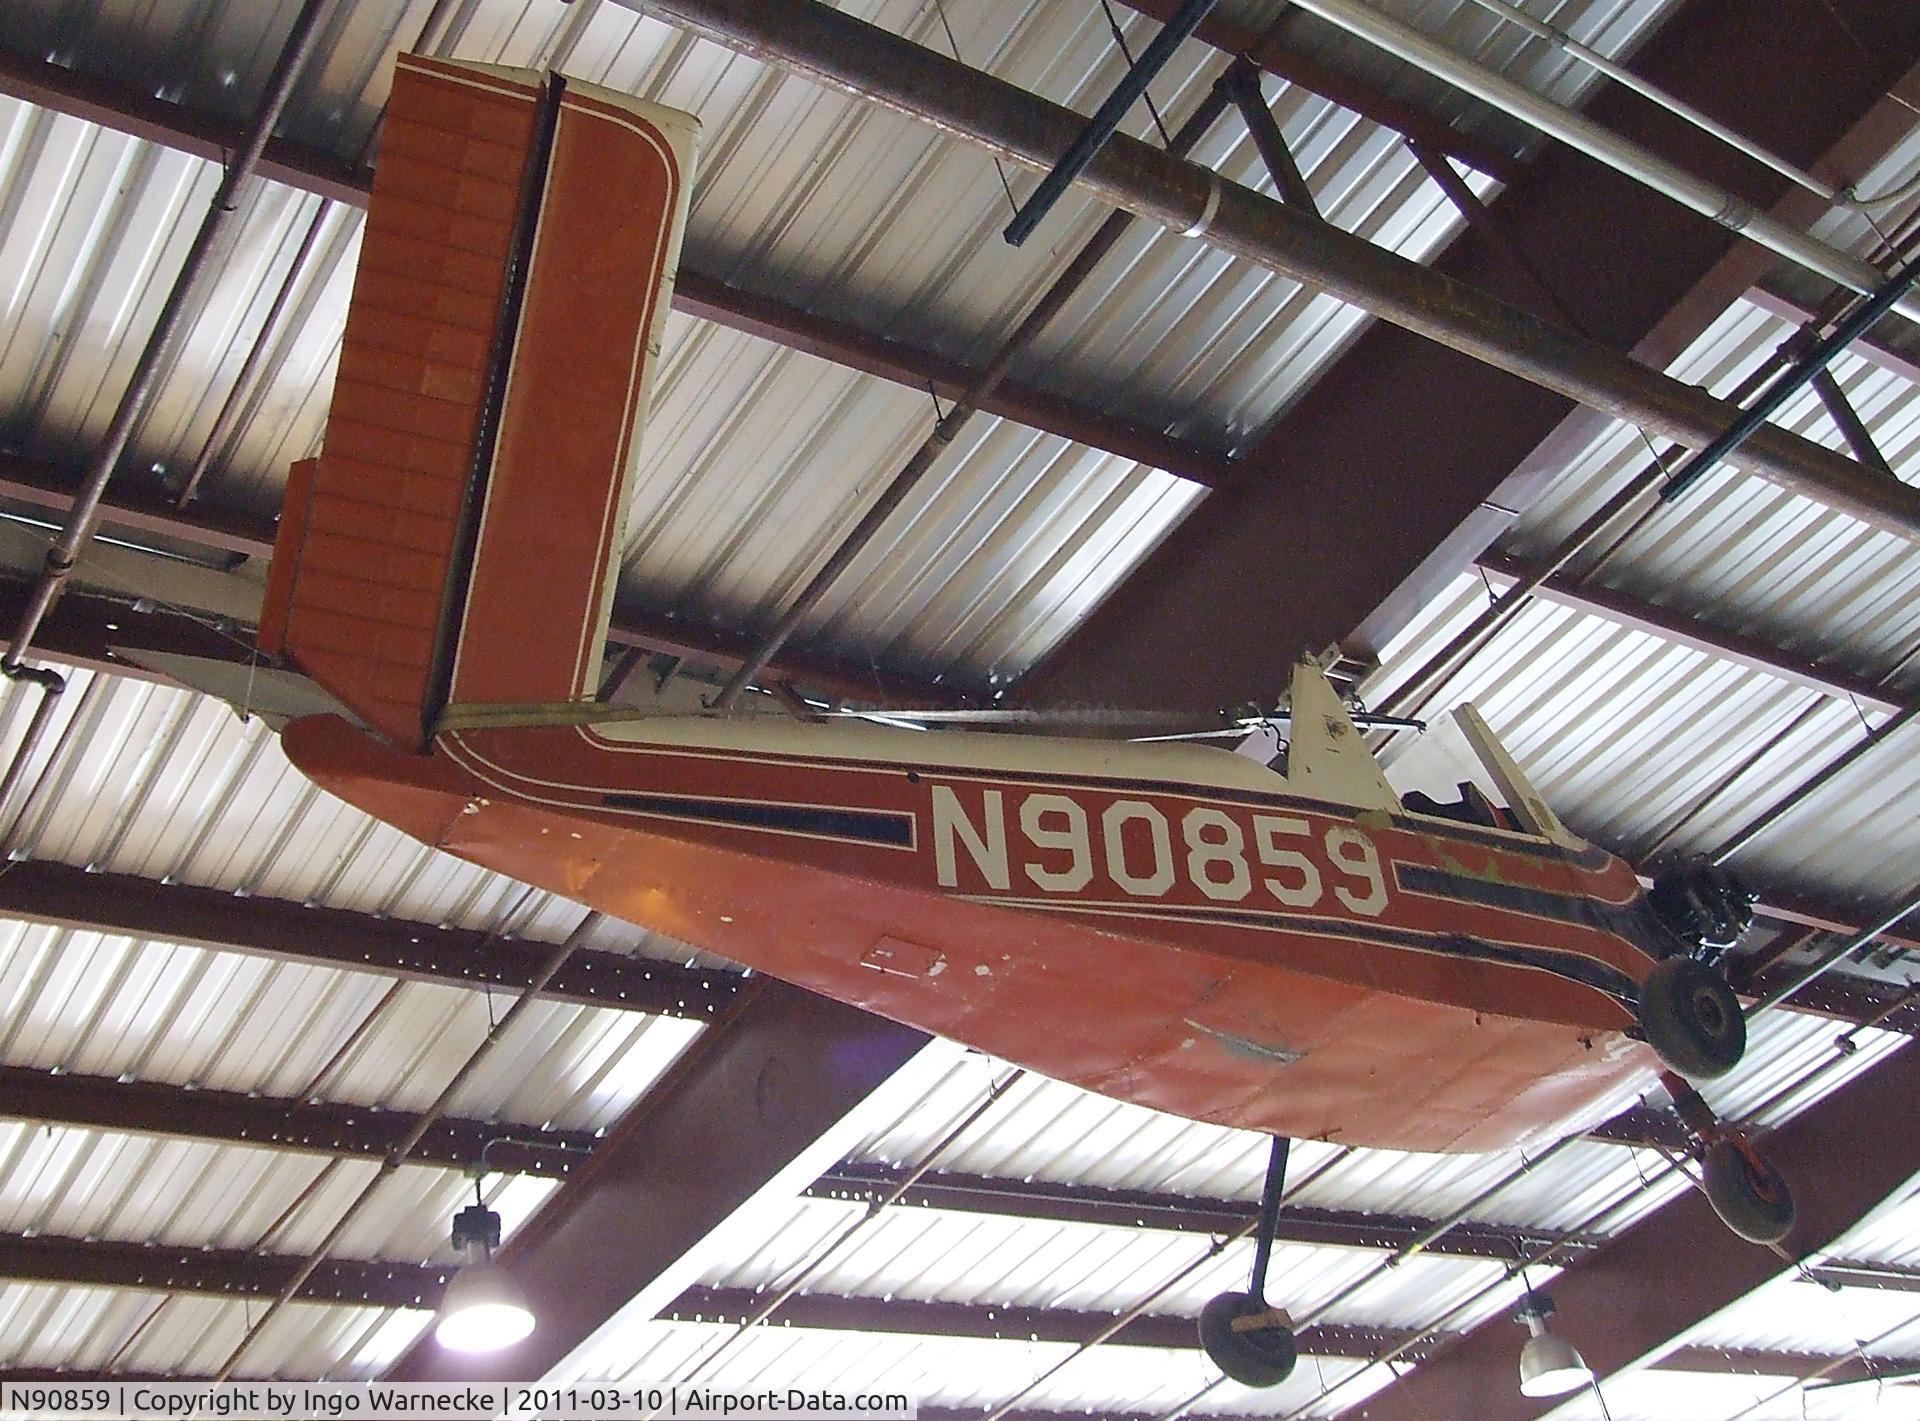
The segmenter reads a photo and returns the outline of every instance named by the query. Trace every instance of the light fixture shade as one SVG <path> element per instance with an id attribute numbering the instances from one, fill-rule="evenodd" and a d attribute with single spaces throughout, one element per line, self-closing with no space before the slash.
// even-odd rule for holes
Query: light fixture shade
<path id="1" fill-rule="evenodd" d="M 1594 1374 L 1570 1342 L 1543 1329 L 1524 1343 L 1520 1357 L 1520 1389 L 1523 1395 L 1533 1398 L 1560 1396 L 1590 1383 Z"/>
<path id="2" fill-rule="evenodd" d="M 466 1264 L 458 1270 L 445 1289 L 434 1334 L 441 1346 L 460 1352 L 476 1353 L 498 1350 L 525 1338 L 533 1330 L 535 1319 L 517 1282 L 499 1265 L 488 1259 Z"/>

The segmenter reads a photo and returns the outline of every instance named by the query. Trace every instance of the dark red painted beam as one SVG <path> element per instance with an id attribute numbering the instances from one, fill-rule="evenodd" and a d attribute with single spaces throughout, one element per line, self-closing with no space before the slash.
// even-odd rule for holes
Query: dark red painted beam
<path id="1" fill-rule="evenodd" d="M 109 664 L 108 645 L 146 645 L 241 663 L 247 654 L 244 639 L 224 637 L 163 609 L 129 620 L 124 602 L 90 617 L 74 616 L 35 640 L 51 655 L 63 655 L 89 665 Z M 104 525 L 128 536 L 202 546 L 232 555 L 263 558 L 271 555 L 274 525 L 224 511 L 201 501 L 184 513 L 122 483 L 111 488 L 101 510 Z M 770 668 L 773 679 L 795 681 L 810 690 L 863 704 L 956 706 L 968 703 L 953 687 L 882 672 L 791 649 L 777 657 Z M 751 637 L 629 609 L 615 617 L 607 635 L 612 644 L 672 655 L 731 672 L 752 649 Z M 0 494 L 62 517 L 70 506 L 77 480 L 71 472 L 14 456 L 0 455 Z M 0 629 L 15 625 L 24 590 L 12 579 L 0 579 Z M 83 627 L 98 626 L 103 618 L 120 624 L 114 636 L 86 634 Z"/>
<path id="2" fill-rule="evenodd" d="M 975 371 L 938 353 L 752 292 L 683 264 L 672 297 L 677 310 L 917 389 L 932 387 L 951 400 L 972 382 Z M 147 96 L 113 82 L 0 50 L 0 92 L 213 161 L 223 161 L 238 141 L 240 124 Z M 1232 476 L 1233 463 L 1225 454 L 1011 378 L 981 404 L 983 409 L 1019 423 L 1156 467 L 1203 485 L 1220 486 Z M 372 171 L 350 172 L 333 156 L 276 140 L 266 151 L 260 170 L 268 179 L 354 206 L 365 206 Z"/>
<path id="3" fill-rule="evenodd" d="M 1278 694 L 1297 655 L 1341 641 L 1374 649 L 1489 543 L 1507 521 L 1490 503 L 1522 507 L 1595 429 L 1563 399 L 1383 323 L 1377 323 L 1296 403 L 1249 458 L 1234 490 L 1208 498 L 1020 691 L 1031 702 L 1215 708 Z M 1684 6 L 1635 57 L 1634 68 L 1785 156 L 1815 167 L 1834 160 L 1852 174 L 1911 127 L 1911 111 L 1883 98 L 1920 60 L 1920 9 L 1906 0 L 1846 0 L 1810 8 L 1796 0 Z M 1709 222 L 1566 149 L 1551 146 L 1492 206 L 1499 220 L 1596 339 L 1662 367 L 1772 263 Z M 1804 205 L 1779 199 L 1785 184 L 1630 95 L 1603 87 L 1589 109 L 1598 121 L 1803 222 Z M 1522 305 L 1536 304 L 1529 281 L 1484 236 L 1469 230 L 1435 264 L 1444 274 Z"/>
<path id="4" fill-rule="evenodd" d="M 115 874 L 93 873 L 52 862 L 28 861 L 10 864 L 0 876 L 0 916 L 70 928 L 278 958 L 443 984 L 523 990 L 549 948 L 526 940 L 491 938 L 477 931 L 395 919 Z M 739 979 L 729 972 L 698 969 L 596 949 L 577 949 L 543 995 L 562 1002 L 712 1020 L 733 1002 Z"/>
<path id="5" fill-rule="evenodd" d="M 250 1250 L 179 1247 L 38 1235 L 0 1234 L 0 1278 L 62 1285 L 172 1291 L 239 1297 L 271 1297 L 279 1292 L 302 1262 L 297 1256 L 264 1254 Z M 356 1305 L 377 1308 L 435 1308 L 451 1270 L 430 1265 L 332 1259 L 323 1262 L 299 1294 L 300 1301 Z"/>
<path id="6" fill-rule="evenodd" d="M 1871 676 L 1851 669 L 1797 656 L 1757 637 L 1713 624 L 1711 608 L 1697 616 L 1594 582 L 1582 582 L 1562 572 L 1546 580 L 1535 594 L 1544 600 L 1597 615 L 1615 623 L 1837 696 L 1888 709 L 1901 709 L 1904 705 Z M 1478 557 L 1477 565 L 1506 583 L 1532 575 L 1539 565 L 1525 559 L 1491 549 Z"/>
<path id="7" fill-rule="evenodd" d="M 1787 1271 L 1780 1257 L 1730 1236 L 1699 1192 L 1692 1189 L 1570 1268 L 1550 1288 L 1560 1311 L 1555 1328 L 1574 1341 L 1602 1379 L 1647 1358 L 1702 1320 Z M 1905 1126 L 1920 1088 L 1920 1051 L 1908 1049 L 1891 1056 L 1764 1141 L 1766 1153 L 1793 1183 L 1800 1219 L 1786 1246 L 1796 1259 L 1828 1247 L 1920 1170 L 1920 1143 Z M 1371 1400 L 1356 1413 L 1373 1421 L 1527 1421 L 1552 1407 L 1520 1396 L 1515 1383 L 1515 1356 L 1523 1333 L 1515 1323 L 1499 1317 Z"/>
<path id="8" fill-rule="evenodd" d="M 112 1131 L 123 1131 L 354 1158 L 381 1159 L 393 1151 L 417 1122 L 414 1113 L 338 1102 L 282 1099 L 237 1092 L 46 1071 L 20 1066 L 0 1066 L 0 1117 Z M 598 1139 L 594 1131 L 550 1128 L 531 1124 L 445 1116 L 410 1150 L 409 1162 L 473 1170 L 566 1178 L 583 1166 Z"/>
<path id="9" fill-rule="evenodd" d="M 897 1294 L 887 1298 L 800 1293 L 774 1312 L 768 1326 L 934 1337 L 1078 1344 L 1092 1339 L 1114 1323 L 1113 1313 L 908 1299 Z M 1305 1356 L 1368 1358 L 1407 1342 L 1413 1334 L 1402 1329 L 1331 1325 L 1304 1328 L 1299 1335 L 1300 1351 Z M 672 1321 L 737 1323 L 758 1313 L 766 1299 L 751 1289 L 696 1286 L 685 1291 L 661 1316 Z M 1141 1346 L 1180 1350 L 1199 1348 L 1196 1319 L 1178 1315 L 1148 1314 L 1132 1320 L 1100 1345 Z"/>
<path id="10" fill-rule="evenodd" d="M 1100 1226 L 1225 1235 L 1244 1229 L 1258 1215 L 1256 1202 L 1198 1198 L 1075 1184 L 934 1172 L 909 1188 L 899 1200 L 900 1206 Z M 1431 1229 L 1433 1219 L 1298 1206 L 1282 1208 L 1275 1237 L 1282 1243 L 1388 1251 L 1398 1249 Z M 1457 1227 L 1424 1249 L 1435 1256 L 1511 1260 L 1522 1252 L 1554 1241 L 1576 1253 L 1588 1246 L 1583 1240 L 1556 1232 L 1469 1222 Z M 891 1197 L 906 1176 L 897 1168 L 864 1164 L 843 1164 L 825 1173 L 805 1191 L 812 1197 L 870 1202 Z"/>
<path id="11" fill-rule="evenodd" d="M 760 979 L 726 1021 L 705 1032 L 597 1148 L 587 1169 L 557 1191 L 502 1251 L 501 1260 L 525 1289 L 540 1324 L 528 1340 L 485 1358 L 457 1358 L 427 1343 L 414 1346 L 388 1373 L 388 1380 L 536 1380 L 632 1301 L 657 1311 L 679 1294 L 684 1278 L 674 1274 L 693 1247 L 767 1189 L 796 1190 L 819 1170 L 818 1142 L 927 1044 L 923 1034 L 769 979 Z"/>

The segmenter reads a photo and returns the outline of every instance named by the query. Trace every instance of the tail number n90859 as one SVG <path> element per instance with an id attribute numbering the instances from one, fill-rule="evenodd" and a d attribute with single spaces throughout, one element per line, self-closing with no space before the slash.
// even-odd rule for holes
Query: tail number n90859
<path id="1" fill-rule="evenodd" d="M 1329 891 L 1349 911 L 1373 917 L 1383 912 L 1389 900 L 1382 863 L 1370 837 L 1346 824 L 1317 827 L 1305 817 L 1262 813 L 1234 814 L 1213 806 L 1191 806 L 1174 819 L 1148 800 L 1117 798 L 1096 809 L 1065 793 L 1035 792 L 1023 795 L 1010 823 L 1002 790 L 983 790 L 978 820 L 969 815 L 951 786 L 931 785 L 932 833 L 937 881 L 944 888 L 960 888 L 964 862 L 989 888 L 1008 893 L 1032 887 L 1046 894 L 1080 895 L 1110 887 L 1132 898 L 1162 898 L 1184 883 L 1211 901 L 1239 903 L 1262 898 L 1302 911 L 1319 906 Z"/>

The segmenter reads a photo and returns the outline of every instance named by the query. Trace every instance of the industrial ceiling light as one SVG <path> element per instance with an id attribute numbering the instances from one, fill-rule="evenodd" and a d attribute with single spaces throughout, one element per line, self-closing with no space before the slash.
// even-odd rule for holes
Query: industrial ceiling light
<path id="1" fill-rule="evenodd" d="M 496 1351 L 529 1336 L 536 1321 L 517 1282 L 490 1256 L 502 1237 L 500 1215 L 478 1203 L 461 1210 L 452 1221 L 452 1244 L 464 1262 L 444 1290 L 434 1334 L 441 1346 L 460 1352 L 476 1353 Z"/>
<path id="2" fill-rule="evenodd" d="M 1564 1395 L 1592 1382 L 1593 1373 L 1572 1344 L 1549 1331 L 1546 1320 L 1554 1310 L 1552 1299 L 1529 1288 L 1513 1316 L 1527 1326 L 1531 1335 L 1522 1348 L 1519 1361 L 1520 1391 L 1527 1397 L 1540 1398 Z"/>

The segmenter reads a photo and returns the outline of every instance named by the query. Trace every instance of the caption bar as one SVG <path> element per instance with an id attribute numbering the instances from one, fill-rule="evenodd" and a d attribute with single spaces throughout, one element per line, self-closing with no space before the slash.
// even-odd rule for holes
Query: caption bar
<path id="1" fill-rule="evenodd" d="M 50 1383 L 0 1385 L 0 1416 L 24 1418 L 125 1418 L 129 1421 L 194 1421 L 198 1418 L 258 1418 L 262 1421 L 326 1421 L 330 1418 L 377 1421 L 381 1418 L 418 1418 L 422 1421 L 534 1421 L 774 1421 L 915 1421 L 918 1403 L 903 1394 L 852 1394 L 797 1388 L 734 1391 L 716 1387 L 594 1384 L 562 1387 L 489 1383 L 448 1385 L 329 1382 L 247 1382 L 225 1383 L 148 1382 Z"/>

